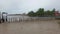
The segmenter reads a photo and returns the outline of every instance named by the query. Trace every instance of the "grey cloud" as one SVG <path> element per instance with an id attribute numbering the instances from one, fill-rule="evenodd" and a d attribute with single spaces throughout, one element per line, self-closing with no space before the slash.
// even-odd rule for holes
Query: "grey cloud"
<path id="1" fill-rule="evenodd" d="M 59 4 L 60 0 L 0 0 L 0 11 L 3 7 L 3 11 L 7 11 L 9 13 L 25 13 L 23 12 L 27 13 L 32 10 L 35 11 L 39 8 L 45 8 L 45 10 L 56 8 L 58 11 L 60 8 L 60 2 Z"/>

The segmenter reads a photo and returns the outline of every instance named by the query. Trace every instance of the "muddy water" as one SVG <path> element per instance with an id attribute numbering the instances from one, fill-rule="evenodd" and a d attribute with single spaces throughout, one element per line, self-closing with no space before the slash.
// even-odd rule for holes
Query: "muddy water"
<path id="1" fill-rule="evenodd" d="M 60 34 L 60 27 L 57 21 L 35 21 L 33 22 L 25 22 L 13 23 L 4 23 L 0 24 L 0 34 Z"/>

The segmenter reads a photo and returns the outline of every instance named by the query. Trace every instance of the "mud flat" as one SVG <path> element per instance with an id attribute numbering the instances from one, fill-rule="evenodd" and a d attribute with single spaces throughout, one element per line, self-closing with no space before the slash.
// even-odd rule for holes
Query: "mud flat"
<path id="1" fill-rule="evenodd" d="M 52 20 L 54 21 L 50 20 L 52 21 L 38 21 L 26 22 L 21 22 L 9 23 L 4 23 L 0 24 L 0 34 L 60 34 L 60 25 L 59 27 L 60 23 L 59 25 L 57 19 L 56 21 Z"/>

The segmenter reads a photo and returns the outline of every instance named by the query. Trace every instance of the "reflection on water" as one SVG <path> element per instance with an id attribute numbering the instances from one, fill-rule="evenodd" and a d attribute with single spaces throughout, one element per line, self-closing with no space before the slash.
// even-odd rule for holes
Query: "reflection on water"
<path id="1" fill-rule="evenodd" d="M 38 21 L 40 22 L 34 21 L 36 22 L 29 22 L 25 23 L 27 22 L 14 23 L 6 23 L 0 24 L 0 34 L 60 34 L 59 25 L 56 21 Z"/>

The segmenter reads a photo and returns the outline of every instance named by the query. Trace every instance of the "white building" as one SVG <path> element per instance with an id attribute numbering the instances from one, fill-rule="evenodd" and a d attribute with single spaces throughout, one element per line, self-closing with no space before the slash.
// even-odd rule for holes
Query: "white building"
<path id="1" fill-rule="evenodd" d="M 26 20 L 30 17 L 29 16 L 20 14 L 8 14 L 7 17 L 8 22 L 12 22 L 21 21 Z"/>

